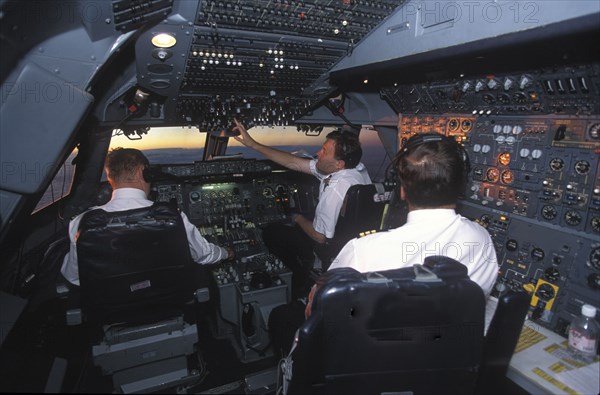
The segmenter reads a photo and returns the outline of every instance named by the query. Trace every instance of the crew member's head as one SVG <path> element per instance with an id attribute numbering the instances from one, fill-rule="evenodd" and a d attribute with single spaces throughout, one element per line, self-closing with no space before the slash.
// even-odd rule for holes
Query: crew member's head
<path id="1" fill-rule="evenodd" d="M 433 208 L 454 208 L 458 197 L 464 189 L 466 178 L 466 166 L 463 148 L 452 138 L 433 133 L 412 136 L 397 154 L 395 160 L 397 173 L 399 178 L 402 198 L 406 200 L 410 208 L 414 209 Z"/>
<path id="2" fill-rule="evenodd" d="M 113 189 L 124 188 L 137 188 L 143 190 L 147 195 L 150 190 L 150 182 L 146 178 L 144 173 L 149 167 L 149 161 L 141 151 L 136 149 L 119 147 L 111 150 L 108 154 L 105 161 L 105 169 L 108 180 Z"/>
<path id="3" fill-rule="evenodd" d="M 319 171 L 324 174 L 330 174 L 343 169 L 348 169 L 355 168 L 361 160 L 362 154 L 362 149 L 357 134 L 353 132 L 345 130 L 336 130 L 326 135 L 326 140 L 322 147 L 317 154 L 318 160 L 316 166 Z"/>

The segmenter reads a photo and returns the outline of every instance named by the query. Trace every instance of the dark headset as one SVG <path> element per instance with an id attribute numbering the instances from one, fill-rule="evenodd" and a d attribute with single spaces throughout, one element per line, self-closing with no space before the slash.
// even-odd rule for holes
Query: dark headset
<path id="1" fill-rule="evenodd" d="M 414 135 L 406 141 L 406 142 L 401 148 L 392 162 L 392 167 L 396 168 L 399 161 L 404 157 L 421 145 L 431 142 L 441 142 L 445 140 L 452 141 L 455 145 L 462 160 L 463 164 L 465 182 L 467 182 L 470 171 L 470 163 L 468 155 L 464 147 L 453 138 L 449 136 L 445 136 L 437 133 L 423 133 Z"/>
<path id="2" fill-rule="evenodd" d="M 349 140 L 352 139 L 358 141 L 358 136 L 353 132 L 342 129 L 338 129 L 330 133 L 339 136 L 339 139 L 336 140 L 336 147 L 338 143 L 341 151 L 341 156 L 340 160 L 343 160 L 345 163 L 345 168 L 353 168 L 357 166 L 360 161 L 362 157 L 362 149 L 358 143 L 355 150 L 351 151 L 349 147 Z"/>
<path id="3" fill-rule="evenodd" d="M 154 174 L 148 165 L 145 165 L 143 171 L 143 177 L 144 181 L 148 183 L 152 183 L 154 180 Z"/>

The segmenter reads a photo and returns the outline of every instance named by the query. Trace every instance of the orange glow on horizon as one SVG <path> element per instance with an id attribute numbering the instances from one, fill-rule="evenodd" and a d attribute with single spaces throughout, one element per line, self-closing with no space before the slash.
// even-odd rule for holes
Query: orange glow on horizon
<path id="1" fill-rule="evenodd" d="M 112 137 L 110 147 L 136 148 L 142 150 L 173 148 L 203 148 L 206 140 L 206 133 L 199 132 L 197 128 L 179 127 L 163 127 L 159 128 L 152 128 L 141 139 L 135 140 L 122 135 Z M 286 127 L 254 127 L 249 130 L 250 135 L 257 141 L 264 145 L 277 147 L 282 145 L 318 147 L 322 145 L 329 130 L 323 130 L 320 136 L 306 136 L 303 132 L 298 132 L 295 126 Z M 376 132 L 361 133 L 361 144 L 366 145 L 377 145 L 381 144 Z M 227 147 L 238 147 L 243 145 L 231 137 Z"/>

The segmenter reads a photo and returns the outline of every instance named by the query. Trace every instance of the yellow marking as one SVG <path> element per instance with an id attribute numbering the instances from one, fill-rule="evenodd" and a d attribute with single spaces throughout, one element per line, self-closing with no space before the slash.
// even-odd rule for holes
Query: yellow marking
<path id="1" fill-rule="evenodd" d="M 532 371 L 537 375 L 560 389 L 565 392 L 572 395 L 580 395 L 579 393 L 568 386 L 552 377 L 545 372 L 539 368 L 535 367 Z"/>
<path id="2" fill-rule="evenodd" d="M 516 346 L 515 350 L 515 354 L 528 348 L 546 339 L 546 336 L 528 327 L 523 327 L 523 328 Z"/>

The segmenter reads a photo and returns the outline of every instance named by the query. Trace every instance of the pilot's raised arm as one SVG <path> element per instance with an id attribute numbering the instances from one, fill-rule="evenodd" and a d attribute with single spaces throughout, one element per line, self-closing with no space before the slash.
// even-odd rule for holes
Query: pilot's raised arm
<path id="1" fill-rule="evenodd" d="M 347 191 L 354 184 L 370 184 L 371 180 L 364 165 L 360 162 L 362 151 L 357 134 L 349 131 L 336 130 L 328 134 L 325 141 L 317 154 L 317 159 L 301 158 L 286 152 L 259 143 L 250 136 L 246 129 L 238 120 L 234 119 L 235 125 L 233 130 L 240 133 L 235 139 L 244 145 L 262 154 L 267 158 L 289 169 L 314 175 L 319 181 L 319 200 L 312 220 L 301 214 L 292 214 L 291 219 L 296 226 L 291 227 L 283 224 L 271 224 L 263 229 L 263 239 L 270 252 L 278 256 L 293 272 L 293 296 L 305 296 L 310 285 L 309 272 L 312 268 L 314 258 L 313 249 L 317 242 L 321 244 L 334 236 L 335 228 L 341 207 Z"/>

